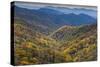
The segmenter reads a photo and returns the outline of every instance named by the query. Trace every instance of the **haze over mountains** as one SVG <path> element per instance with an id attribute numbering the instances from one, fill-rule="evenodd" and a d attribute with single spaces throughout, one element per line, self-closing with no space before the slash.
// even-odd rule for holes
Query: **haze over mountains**
<path id="1" fill-rule="evenodd" d="M 35 9 L 31 9 L 23 8 L 15 6 L 14 9 L 15 7 L 15 17 L 20 18 L 25 21 L 31 25 L 38 25 L 41 29 L 44 28 L 45 29 L 44 32 L 46 30 L 53 31 L 58 28 L 64 25 L 77 26 L 82 25 L 91 24 L 96 22 L 96 18 L 92 18 L 94 17 L 88 15 L 84 13 L 77 14 L 73 13 L 70 13 L 66 14 L 60 11 L 56 10 L 52 8 L 47 7 L 49 6 L 41 8 L 36 10 Z"/>
<path id="2" fill-rule="evenodd" d="M 32 15 L 25 18 L 26 19 L 30 18 L 30 20 L 35 19 L 36 18 L 38 21 L 42 19 L 38 19 L 41 18 L 45 21 L 48 21 L 45 19 L 48 19 L 50 21 L 49 19 L 52 19 L 51 22 L 59 25 L 60 23 L 64 24 L 75 25 L 88 24 L 92 23 L 96 21 L 96 18 L 93 18 L 96 16 L 92 17 L 94 16 L 91 16 L 93 12 L 93 9 L 90 13 L 89 9 L 82 9 L 78 10 L 80 9 L 76 9 L 74 8 L 73 10 L 65 8 L 67 9 L 65 11 L 67 12 L 65 13 L 61 11 L 60 10 L 62 9 L 60 9 L 58 10 L 59 9 L 55 10 L 57 9 L 51 8 L 47 6 L 48 7 L 44 7 L 36 10 L 35 9 L 31 9 L 25 8 L 15 7 L 15 12 L 16 10 L 15 15 L 17 12 L 17 16 L 18 14 L 25 15 L 25 14 L 30 15 L 30 14 Z M 86 14 L 87 11 L 87 14 L 89 10 L 90 14 L 91 15 Z M 40 18 L 35 17 L 35 16 L 36 15 Z M 33 15 L 34 18 L 30 17 Z M 95 11 L 94 12 L 96 15 Z M 41 22 L 43 23 L 42 20 Z M 71 20 L 70 18 L 71 16 Z M 62 8 L 63 11 L 65 10 L 63 10 Z M 73 11 L 75 12 L 72 12 Z M 84 12 L 81 12 L 82 11 Z M 20 13 L 21 12 L 23 13 Z M 77 13 L 79 14 L 76 14 Z"/>
<path id="3" fill-rule="evenodd" d="M 76 9 L 59 7 L 48 6 L 42 7 L 38 9 L 32 9 L 24 8 L 14 5 L 11 7 L 14 8 L 14 35 L 15 41 L 14 39 L 15 53 L 15 65 L 19 65 L 36 64 L 57 63 L 66 62 L 89 61 L 93 61 L 97 60 L 97 22 L 96 11 L 91 9 L 89 10 L 90 9 L 76 8 Z M 90 15 L 89 13 L 95 13 Z"/>

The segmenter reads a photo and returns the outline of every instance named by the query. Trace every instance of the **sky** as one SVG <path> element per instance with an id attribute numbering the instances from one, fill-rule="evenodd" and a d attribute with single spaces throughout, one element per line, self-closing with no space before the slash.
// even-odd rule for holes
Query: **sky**
<path id="1" fill-rule="evenodd" d="M 85 6 L 81 6 L 69 5 L 61 5 L 49 4 L 36 3 L 38 4 L 34 3 L 26 2 L 15 2 L 15 5 L 17 5 L 24 8 L 35 9 L 35 8 L 38 9 L 42 7 L 48 6 L 61 7 L 74 8 L 82 8 L 89 9 L 96 10 L 98 9 L 94 6 L 95 7 Z"/>
<path id="2" fill-rule="evenodd" d="M 47 4 L 37 3 L 23 2 L 15 2 L 15 5 L 23 8 L 32 9 L 38 9 L 43 8 L 48 6 L 54 9 L 62 12 L 66 14 L 70 13 L 81 14 L 79 13 L 84 13 L 89 15 L 95 18 L 97 18 L 97 7 L 93 6 L 82 6 L 68 5 L 63 5 L 51 4 Z M 70 9 L 72 10 L 68 10 L 68 8 Z M 82 10 L 83 8 L 84 10 Z M 87 10 L 85 10 L 85 9 L 86 9 Z"/>

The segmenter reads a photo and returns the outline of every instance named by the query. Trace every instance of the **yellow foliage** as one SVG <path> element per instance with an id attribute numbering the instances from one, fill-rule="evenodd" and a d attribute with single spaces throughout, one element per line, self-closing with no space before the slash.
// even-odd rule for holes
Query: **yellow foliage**
<path id="1" fill-rule="evenodd" d="M 46 41 L 43 37 L 42 39 L 41 37 L 40 42 L 43 43 L 47 44 L 47 39 Z"/>
<path id="2" fill-rule="evenodd" d="M 27 42 L 26 45 L 27 43 L 27 48 L 32 48 L 32 42 Z"/>
<path id="3" fill-rule="evenodd" d="M 18 48 L 16 48 L 15 52 L 16 56 L 25 56 L 26 55 L 26 51 Z"/>
<path id="4" fill-rule="evenodd" d="M 26 65 L 30 63 L 27 61 L 20 61 L 20 64 Z"/>
<path id="5" fill-rule="evenodd" d="M 36 63 L 35 64 L 39 62 L 36 58 L 32 58 L 32 63 Z"/>

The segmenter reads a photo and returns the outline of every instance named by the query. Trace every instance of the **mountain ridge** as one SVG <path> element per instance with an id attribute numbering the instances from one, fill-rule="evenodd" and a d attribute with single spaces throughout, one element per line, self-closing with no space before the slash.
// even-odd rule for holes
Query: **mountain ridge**
<path id="1" fill-rule="evenodd" d="M 27 20 L 40 22 L 41 20 L 42 24 L 44 22 L 52 23 L 57 26 L 62 25 L 68 24 L 71 25 L 81 25 L 83 23 L 84 24 L 88 24 L 92 23 L 96 21 L 97 20 L 92 17 L 83 13 L 84 14 L 81 14 L 77 15 L 73 13 L 65 14 L 61 12 L 53 12 L 56 11 L 52 9 L 49 13 L 47 12 L 48 10 L 46 7 L 45 9 L 47 9 L 46 13 L 44 9 L 42 12 L 41 11 L 42 8 L 41 8 L 37 10 L 33 10 L 22 8 L 21 9 L 21 11 L 20 10 L 20 8 L 17 7 L 17 9 L 15 5 L 15 12 L 16 10 L 15 14 L 16 16 L 16 12 L 18 16 L 19 14 L 19 18 L 21 16 L 23 16 L 23 17 L 24 21 L 26 18 Z M 31 16 L 24 17 L 25 14 L 26 16 L 26 14 Z M 74 15 L 78 17 L 73 17 Z M 19 13 L 17 12 L 21 12 L 22 12 L 23 13 Z M 51 13 L 50 14 L 50 15 L 47 14 Z M 78 22 L 79 20 L 80 22 L 81 23 Z M 22 14 L 24 13 L 24 15 Z M 84 16 L 85 14 L 85 18 Z M 62 14 L 59 14 L 60 13 Z M 33 17 L 35 18 L 32 18 Z M 43 19 L 40 19 L 41 18 Z M 51 19 L 53 20 L 50 20 Z"/>

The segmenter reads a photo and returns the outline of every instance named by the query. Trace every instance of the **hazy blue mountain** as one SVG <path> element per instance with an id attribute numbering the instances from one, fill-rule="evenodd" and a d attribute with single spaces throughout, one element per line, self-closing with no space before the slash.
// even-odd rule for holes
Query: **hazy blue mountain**
<path id="1" fill-rule="evenodd" d="M 77 26 L 82 25 L 91 24 L 97 21 L 96 20 L 96 19 L 91 16 L 88 15 L 83 13 L 79 14 L 72 13 L 66 14 L 60 11 L 53 9 L 54 8 L 44 7 L 36 10 L 34 9 L 28 9 L 15 6 L 14 5 L 15 11 L 15 18 L 20 19 L 25 21 L 32 26 L 34 26 L 35 24 L 36 27 L 43 28 L 43 32 L 44 31 L 48 30 L 49 32 L 48 33 L 52 32 L 62 26 L 65 25 Z"/>
<path id="2" fill-rule="evenodd" d="M 96 16 L 98 15 L 96 13 L 98 12 L 94 9 L 89 9 L 85 8 L 87 9 L 83 8 L 72 8 L 68 7 L 70 8 L 66 7 L 67 8 L 63 7 L 57 7 L 47 6 L 47 8 L 48 8 L 62 12 L 65 14 L 74 13 L 75 14 L 79 14 L 83 13 L 93 17 L 94 18 L 98 18 Z"/>

